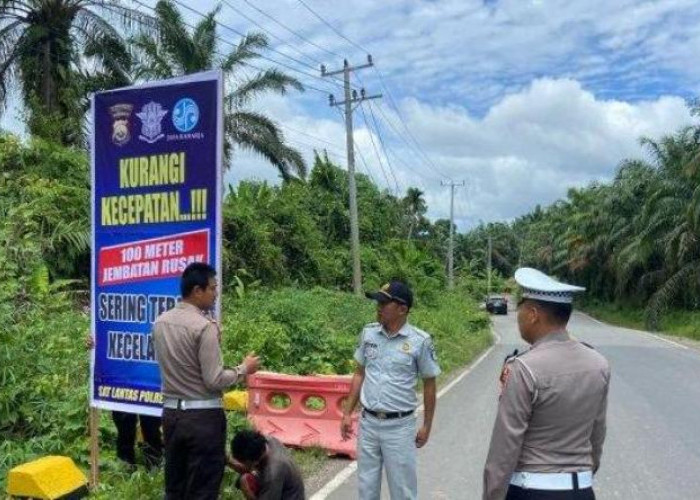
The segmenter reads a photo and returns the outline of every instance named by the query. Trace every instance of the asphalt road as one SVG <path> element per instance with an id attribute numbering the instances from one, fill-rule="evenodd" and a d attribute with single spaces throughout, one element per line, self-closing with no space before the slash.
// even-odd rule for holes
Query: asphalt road
<path id="1" fill-rule="evenodd" d="M 601 468 L 595 480 L 597 499 L 674 500 L 700 500 L 700 352 L 670 343 L 646 333 L 608 326 L 580 314 L 574 314 L 569 331 L 578 338 L 593 345 L 610 361 L 613 373 L 609 398 L 608 431 Z M 440 398 L 430 441 L 419 453 L 419 498 L 424 499 L 480 499 L 482 484 L 481 478 L 497 404 L 497 378 L 505 354 L 525 346 L 518 336 L 514 313 L 494 318 L 494 330 L 501 340 L 485 358 Z M 313 499 L 349 500 L 358 498 L 355 471 L 334 489 L 327 487 L 325 493 L 314 495 Z M 382 498 L 389 498 L 386 482 L 383 487 Z"/>

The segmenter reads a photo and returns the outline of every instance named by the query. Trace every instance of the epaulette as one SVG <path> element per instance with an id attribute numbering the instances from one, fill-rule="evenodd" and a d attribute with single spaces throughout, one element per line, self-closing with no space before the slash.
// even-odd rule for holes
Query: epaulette
<path id="1" fill-rule="evenodd" d="M 424 339 L 429 339 L 430 337 L 430 335 L 426 332 L 418 328 L 412 326 L 414 332 Z"/>
<path id="2" fill-rule="evenodd" d="M 595 350 L 595 348 L 591 345 L 585 342 L 581 341 L 579 341 L 581 344 L 593 350 Z"/>
<path id="3" fill-rule="evenodd" d="M 511 362 L 516 358 L 521 355 L 523 354 L 517 349 L 515 349 L 512 354 L 506 355 L 504 360 L 504 364 Z"/>
<path id="4" fill-rule="evenodd" d="M 372 328 L 376 328 L 381 326 L 380 323 L 376 322 L 371 322 L 373 323 L 369 323 L 364 326 L 363 329 Z"/>

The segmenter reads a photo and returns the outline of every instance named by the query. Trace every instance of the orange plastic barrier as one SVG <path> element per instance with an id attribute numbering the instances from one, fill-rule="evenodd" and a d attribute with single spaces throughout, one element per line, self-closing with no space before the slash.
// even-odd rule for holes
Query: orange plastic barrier
<path id="1" fill-rule="evenodd" d="M 332 454 L 342 454 L 354 459 L 356 455 L 356 435 L 343 442 L 340 433 L 340 423 L 344 401 L 350 390 L 352 376 L 299 376 L 265 372 L 259 372 L 248 377 L 248 418 L 258 430 L 264 434 L 274 436 L 286 445 L 301 447 L 319 446 Z M 353 413 L 353 429 L 357 432 L 358 414 Z"/>

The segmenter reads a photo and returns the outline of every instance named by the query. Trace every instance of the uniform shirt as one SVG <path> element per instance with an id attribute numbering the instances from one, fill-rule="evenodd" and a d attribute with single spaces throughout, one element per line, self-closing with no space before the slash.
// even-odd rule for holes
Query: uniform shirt
<path id="1" fill-rule="evenodd" d="M 484 500 L 501 500 L 505 497 L 511 476 L 515 471 L 548 473 L 598 470 L 606 428 L 606 414 L 610 369 L 606 359 L 592 348 L 570 338 L 566 332 L 558 332 L 544 337 L 523 354 L 509 360 L 509 372 L 499 404 L 484 474 Z"/>
<path id="2" fill-rule="evenodd" d="M 304 500 L 305 496 L 305 492 L 303 480 L 300 472 L 292 460 L 286 448 L 277 439 L 267 436 L 268 458 L 266 465 L 260 472 L 260 488 L 258 493 L 257 500 Z"/>
<path id="3" fill-rule="evenodd" d="M 363 407 L 373 411 L 396 412 L 413 411 L 417 405 L 417 398 L 415 388 L 419 373 L 422 378 L 433 378 L 440 374 L 433 344 L 429 334 L 407 323 L 391 338 L 377 322 L 366 326 L 361 333 L 359 344 L 355 352 L 355 360 L 365 368 L 365 376 L 361 391 L 360 400 Z"/>
<path id="4" fill-rule="evenodd" d="M 222 359 L 218 336 L 218 328 L 215 322 L 205 316 L 201 310 L 194 306 L 185 302 L 180 302 L 172 309 L 160 315 L 154 323 L 153 334 L 156 356 L 160 368 L 162 393 L 167 397 L 189 400 L 214 399 L 222 396 L 222 390 L 236 383 L 244 375 L 241 367 L 234 369 L 225 369 L 222 364 Z"/>

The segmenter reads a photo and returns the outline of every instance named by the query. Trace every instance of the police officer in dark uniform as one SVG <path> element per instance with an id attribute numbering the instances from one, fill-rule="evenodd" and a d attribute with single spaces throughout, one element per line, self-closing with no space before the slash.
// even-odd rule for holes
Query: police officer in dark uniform
<path id="1" fill-rule="evenodd" d="M 585 500 L 594 499 L 593 476 L 599 468 L 606 429 L 607 396 L 610 378 L 610 368 L 606 359 L 591 347 L 571 338 L 566 328 L 572 309 L 573 294 L 585 289 L 559 282 L 534 269 L 524 268 L 516 271 L 515 278 L 522 289 L 522 299 L 518 306 L 518 324 L 522 338 L 532 346 L 526 352 L 508 357 L 501 375 L 501 395 L 484 474 L 483 500 Z"/>

